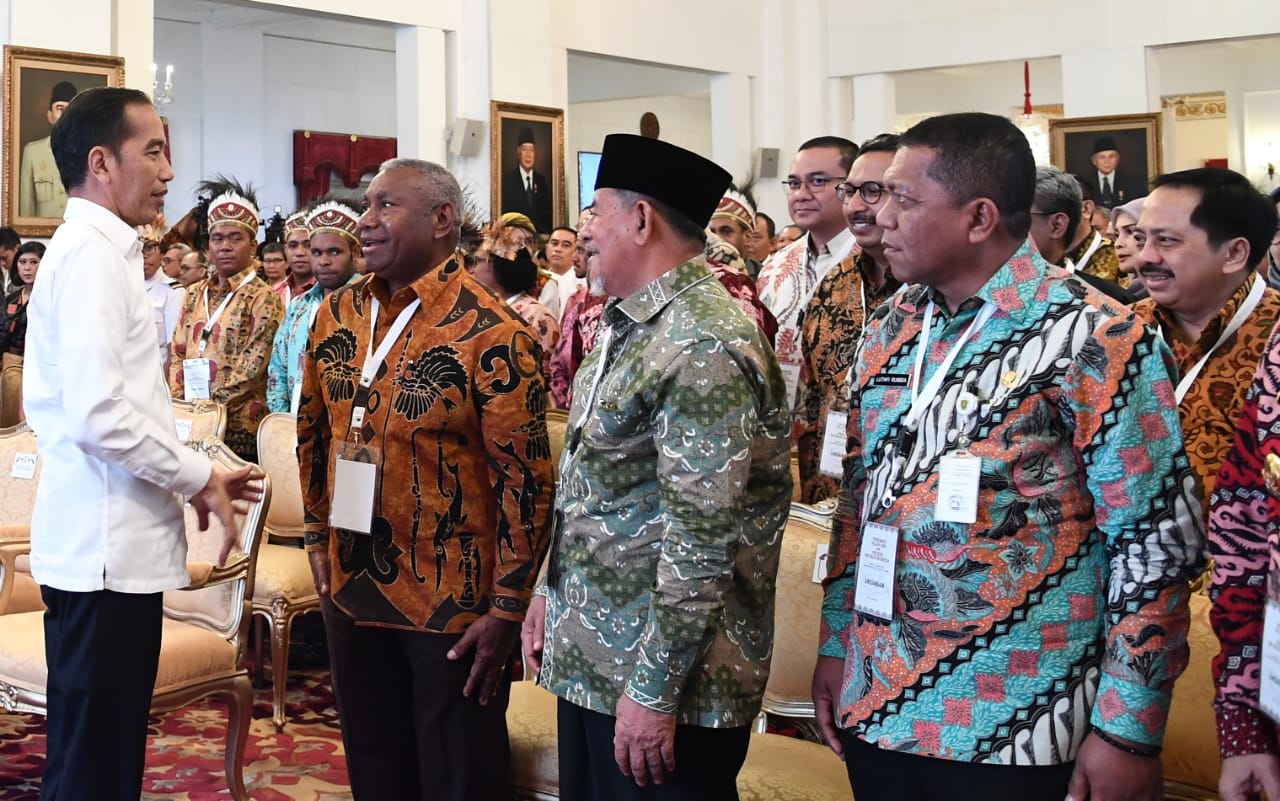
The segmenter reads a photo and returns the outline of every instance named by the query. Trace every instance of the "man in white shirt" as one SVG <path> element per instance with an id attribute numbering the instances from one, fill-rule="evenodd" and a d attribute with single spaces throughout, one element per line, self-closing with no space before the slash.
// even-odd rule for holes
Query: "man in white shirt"
<path id="1" fill-rule="evenodd" d="M 784 374 L 790 408 L 795 409 L 802 362 L 801 341 L 802 314 L 816 289 L 828 272 L 851 254 L 855 243 L 844 216 L 842 203 L 835 191 L 836 185 L 844 181 L 859 150 L 854 143 L 841 137 L 824 136 L 809 140 L 802 144 L 783 183 L 787 190 L 788 211 L 795 223 L 808 231 L 792 244 L 774 254 L 761 270 L 757 282 L 760 299 L 776 317 L 778 324 L 775 349 Z"/>
<path id="2" fill-rule="evenodd" d="M 51 146 L 69 198 L 64 218 L 49 245 L 30 304 L 24 385 L 26 416 L 39 438 L 39 455 L 44 463 L 31 526 L 31 567 L 47 608 L 44 621 L 48 682 L 48 742 L 41 798 L 62 801 L 136 801 L 141 794 L 148 716 L 160 649 L 163 592 L 188 584 L 181 494 L 189 496 L 204 526 L 213 513 L 234 533 L 232 502 L 260 497 L 259 470 L 226 471 L 178 442 L 162 370 L 156 359 L 153 313 L 143 286 L 141 248 L 134 226 L 151 222 L 162 211 L 167 183 L 174 175 L 164 154 L 165 134 L 159 117 L 143 92 L 120 88 L 98 88 L 77 95 L 53 129 Z M 229 535 L 218 561 L 223 564 L 236 538 Z"/>
<path id="3" fill-rule="evenodd" d="M 561 226 L 553 229 L 544 248 L 550 275 L 538 299 L 545 306 L 556 316 L 557 320 L 562 320 L 569 300 L 585 282 L 575 276 L 573 258 L 577 243 L 577 230 L 566 226 Z"/>
<path id="4" fill-rule="evenodd" d="M 153 224 L 138 227 L 139 239 L 142 245 L 144 284 L 153 313 L 162 365 L 167 369 L 170 343 L 180 315 L 185 288 L 173 286 L 165 273 L 161 271 L 163 256 L 161 249 L 161 234 L 157 227 Z"/>

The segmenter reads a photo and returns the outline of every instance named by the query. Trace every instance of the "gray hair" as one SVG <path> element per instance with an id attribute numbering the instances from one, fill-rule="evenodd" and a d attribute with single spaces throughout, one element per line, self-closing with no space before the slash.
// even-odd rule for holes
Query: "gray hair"
<path id="1" fill-rule="evenodd" d="M 460 238 L 464 211 L 463 193 L 457 180 L 443 165 L 419 159 L 401 158 L 394 158 L 384 162 L 378 170 L 382 172 L 393 169 L 409 169 L 417 173 L 421 180 L 420 186 L 428 209 L 448 203 L 454 208 L 455 218 L 450 245 L 456 247 Z"/>
<path id="2" fill-rule="evenodd" d="M 181 252 L 179 259 L 183 258 L 193 250 L 188 244 L 177 242 L 168 247 L 165 252 L 176 249 L 180 250 Z"/>
<path id="3" fill-rule="evenodd" d="M 1083 213 L 1083 198 L 1080 186 L 1074 177 L 1053 166 L 1041 166 L 1036 169 L 1035 178 L 1035 202 L 1041 212 L 1048 214 L 1062 213 L 1068 218 L 1067 239 L 1071 241 Z"/>

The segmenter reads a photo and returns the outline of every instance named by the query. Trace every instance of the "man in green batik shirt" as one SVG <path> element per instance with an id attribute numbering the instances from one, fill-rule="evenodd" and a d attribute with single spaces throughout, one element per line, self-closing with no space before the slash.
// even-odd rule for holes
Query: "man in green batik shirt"
<path id="1" fill-rule="evenodd" d="M 775 578 L 791 493 L 789 424 L 784 381 L 772 348 L 708 269 L 703 257 L 704 229 L 731 176 L 707 159 L 658 140 L 616 133 L 605 140 L 591 217 L 580 233 L 593 281 L 609 296 L 597 342 L 577 373 L 558 498 L 557 527 L 545 581 L 531 606 L 523 634 L 526 654 L 540 667 L 539 682 L 559 696 L 560 799 L 736 798 L 735 778 L 746 756 L 751 722 L 759 711 L 772 649 Z"/>

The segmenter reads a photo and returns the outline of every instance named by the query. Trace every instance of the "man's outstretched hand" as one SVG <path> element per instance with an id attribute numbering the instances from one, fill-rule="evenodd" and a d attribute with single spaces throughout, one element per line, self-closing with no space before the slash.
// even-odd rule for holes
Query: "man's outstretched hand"
<path id="1" fill-rule="evenodd" d="M 253 502 L 261 499 L 263 490 L 261 481 L 265 476 L 259 469 L 251 465 L 232 471 L 214 463 L 210 478 L 204 488 L 190 499 L 190 503 L 197 511 L 200 529 L 207 530 L 211 513 L 224 527 L 224 544 L 218 559 L 218 565 L 223 566 L 238 539 L 238 530 L 234 522 L 237 504 L 243 502 Z"/>

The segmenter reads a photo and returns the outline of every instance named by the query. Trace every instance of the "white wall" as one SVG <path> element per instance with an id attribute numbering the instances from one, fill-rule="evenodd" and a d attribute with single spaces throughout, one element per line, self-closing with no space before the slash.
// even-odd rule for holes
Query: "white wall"
<path id="1" fill-rule="evenodd" d="M 1022 107 L 1024 86 L 1022 61 L 1005 61 L 959 67 L 909 71 L 894 75 L 897 115 L 978 111 L 1004 115 Z M 1029 63 L 1033 105 L 1050 105 L 1063 103 L 1060 59 L 1055 58 L 1035 59 Z"/>
<path id="2" fill-rule="evenodd" d="M 600 151 L 605 136 L 611 133 L 639 133 L 639 119 L 644 112 L 651 111 L 660 119 L 661 138 L 710 158 L 712 148 L 711 131 L 711 100 L 705 97 L 664 96 L 578 103 L 571 104 L 567 113 L 565 167 L 570 220 L 575 219 L 578 211 L 577 151 Z"/>
<path id="3" fill-rule="evenodd" d="M 1243 108 L 1246 139 L 1244 170 L 1257 185 L 1268 192 L 1280 184 L 1280 172 L 1273 176 L 1266 175 L 1266 167 L 1268 163 L 1280 170 L 1280 91 L 1246 92 L 1243 99 Z"/>

